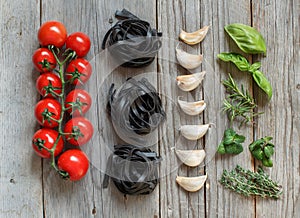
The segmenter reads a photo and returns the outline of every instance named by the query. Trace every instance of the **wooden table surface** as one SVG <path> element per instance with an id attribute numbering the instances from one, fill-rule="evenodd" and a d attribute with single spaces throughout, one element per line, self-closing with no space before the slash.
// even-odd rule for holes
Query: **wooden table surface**
<path id="1" fill-rule="evenodd" d="M 1 0 L 0 5 L 0 78 L 1 99 L 0 106 L 1 131 L 0 188 L 0 217 L 73 217 L 237 217 L 300 217 L 300 172 L 299 168 L 300 114 L 299 17 L 299 0 L 280 1 L 260 0 L 223 1 L 197 0 L 85 0 L 47 0 L 7 1 Z M 93 100 L 93 107 L 87 116 L 94 123 L 95 131 L 92 141 L 82 147 L 91 160 L 90 170 L 84 180 L 74 183 L 61 180 L 50 167 L 48 160 L 42 160 L 33 153 L 31 146 L 31 137 L 39 127 L 35 120 L 33 110 L 36 103 L 40 98 L 35 89 L 35 81 L 38 76 L 31 62 L 31 56 L 38 47 L 37 32 L 41 24 L 48 20 L 58 20 L 64 23 L 69 33 L 80 31 L 87 33 L 91 37 L 92 47 L 87 57 L 93 64 L 93 76 L 85 88 L 91 93 Z M 157 135 L 158 142 L 151 147 L 164 158 L 159 169 L 161 177 L 160 183 L 152 194 L 145 196 L 123 196 L 111 183 L 107 189 L 102 189 L 103 171 L 110 148 L 113 144 L 120 143 L 105 112 L 107 90 L 112 82 L 121 85 L 128 77 L 140 75 L 144 72 L 161 95 L 164 108 L 167 114 L 166 122 Z M 154 62 L 148 67 L 141 69 L 116 68 L 111 73 L 106 64 L 109 60 L 104 60 L 101 45 L 102 40 L 107 30 L 111 27 L 110 18 L 115 22 L 114 11 L 126 8 L 141 18 L 147 20 L 163 34 L 163 46 Z M 271 135 L 277 151 L 274 156 L 274 166 L 265 171 L 283 186 L 283 193 L 280 200 L 272 200 L 241 196 L 224 188 L 218 182 L 224 169 L 231 170 L 238 164 L 247 169 L 256 170 L 260 163 L 253 160 L 247 146 L 254 139 Z M 220 82 L 230 73 L 253 94 L 259 106 L 258 110 L 265 112 L 251 125 L 245 126 L 240 129 L 235 124 L 234 129 L 247 137 L 244 152 L 236 156 L 227 156 L 215 155 L 216 148 L 229 124 L 227 117 L 220 111 L 225 92 Z M 237 22 L 252 25 L 260 31 L 266 40 L 267 48 L 267 57 L 246 55 L 250 62 L 260 60 L 262 64 L 261 68 L 273 86 L 273 96 L 269 103 L 248 74 L 239 72 L 232 64 L 219 62 L 216 57 L 219 52 L 240 51 L 224 31 L 224 25 Z M 175 79 L 177 75 L 187 72 L 176 63 L 174 52 L 181 28 L 190 32 L 206 25 L 212 26 L 202 44 L 193 46 L 192 52 L 203 53 L 205 60 L 200 69 L 208 72 L 202 85 L 189 94 L 181 91 L 176 86 Z M 212 123 L 216 125 L 209 130 L 206 137 L 195 145 L 199 148 L 205 148 L 207 155 L 205 164 L 197 168 L 190 168 L 180 165 L 173 148 L 192 149 L 191 143 L 183 140 L 178 132 L 179 124 L 194 124 L 198 123 Z M 203 114 L 195 118 L 182 114 L 176 103 L 178 95 L 187 100 L 204 99 L 209 103 Z M 176 175 L 193 176 L 207 174 L 208 178 L 204 188 L 195 193 L 187 193 L 175 183 Z"/>

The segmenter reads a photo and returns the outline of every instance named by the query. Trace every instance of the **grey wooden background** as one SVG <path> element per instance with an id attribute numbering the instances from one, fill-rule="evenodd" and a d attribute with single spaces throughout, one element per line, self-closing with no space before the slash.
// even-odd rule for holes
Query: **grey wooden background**
<path id="1" fill-rule="evenodd" d="M 300 217 L 299 149 L 300 143 L 300 93 L 299 50 L 299 16 L 300 2 L 296 0 L 240 0 L 217 1 L 203 0 L 85 0 L 44 0 L 10 1 L 0 0 L 0 95 L 0 129 L 2 133 L 0 155 L 0 217 L 170 217 Z M 164 48 L 159 53 L 157 61 L 145 69 L 135 70 L 117 68 L 100 88 L 105 91 L 112 81 L 121 84 L 129 76 L 135 76 L 142 72 L 159 72 L 149 77 L 151 81 L 163 95 L 162 99 L 167 115 L 167 124 L 159 132 L 160 141 L 152 148 L 166 158 L 160 167 L 161 179 L 160 184 L 150 196 L 130 196 L 126 198 L 111 185 L 106 190 L 102 189 L 103 174 L 101 170 L 106 159 L 102 158 L 105 153 L 102 148 L 118 142 L 106 114 L 102 112 L 106 102 L 104 91 L 93 97 L 95 108 L 100 108 L 100 114 L 91 112 L 88 116 L 95 124 L 95 135 L 92 141 L 83 148 L 89 155 L 93 163 L 86 177 L 82 181 L 74 183 L 62 181 L 49 167 L 49 162 L 38 158 L 31 149 L 31 137 L 38 128 L 33 113 L 33 108 L 39 97 L 35 89 L 35 80 L 38 75 L 33 69 L 31 62 L 31 54 L 39 46 L 36 38 L 38 27 L 47 20 L 58 20 L 64 23 L 69 33 L 80 31 L 86 32 L 91 38 L 92 44 L 88 59 L 93 60 L 94 76 L 85 89 L 97 94 L 99 84 L 107 75 L 106 68 L 95 58 L 101 51 L 100 45 L 104 35 L 111 25 L 109 21 L 116 9 L 128 8 L 139 17 L 147 20 L 171 41 L 165 41 Z M 225 93 L 220 81 L 225 78 L 228 72 L 232 72 L 235 79 L 242 83 L 252 91 L 259 104 L 259 110 L 266 112 L 256 120 L 256 125 L 242 128 L 238 131 L 247 136 L 246 144 L 257 138 L 269 135 L 274 136 L 276 151 L 274 158 L 274 167 L 265 171 L 284 186 L 281 200 L 268 200 L 257 198 L 246 198 L 224 189 L 218 182 L 223 169 L 233 169 L 237 163 L 246 168 L 255 170 L 259 163 L 255 162 L 246 148 L 242 154 L 233 157 L 214 155 L 217 145 L 221 139 L 224 130 L 229 125 L 226 118 L 220 111 Z M 263 34 L 267 43 L 267 57 L 247 56 L 250 60 L 260 59 L 262 63 L 262 70 L 270 80 L 275 94 L 270 102 L 266 100 L 247 74 L 238 72 L 232 65 L 216 61 L 216 55 L 221 52 L 240 51 L 224 32 L 223 28 L 226 24 L 239 22 L 254 26 Z M 193 46 L 194 52 L 203 53 L 206 61 L 201 68 L 209 71 L 203 85 L 189 95 L 179 91 L 175 83 L 175 77 L 186 72 L 175 63 L 167 60 L 174 60 L 174 48 L 180 29 L 193 31 L 205 25 L 211 25 L 208 35 L 200 45 Z M 172 151 L 179 137 L 176 129 L 180 123 L 216 123 L 216 128 L 211 129 L 206 139 L 199 142 L 196 147 L 205 147 L 209 160 L 206 165 L 193 170 L 179 164 Z M 179 94 L 188 100 L 205 98 L 208 102 L 208 107 L 202 116 L 194 118 L 183 115 L 173 101 Z M 206 186 L 197 193 L 187 193 L 175 183 L 175 175 L 192 176 L 204 174 L 208 175 Z M 173 80 L 165 82 L 162 75 L 166 75 Z M 183 149 L 189 148 L 185 143 L 181 143 Z"/>

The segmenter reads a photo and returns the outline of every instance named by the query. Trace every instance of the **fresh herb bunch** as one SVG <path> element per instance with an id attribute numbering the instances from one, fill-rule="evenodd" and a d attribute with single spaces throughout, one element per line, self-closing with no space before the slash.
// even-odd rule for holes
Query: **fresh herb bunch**
<path id="1" fill-rule="evenodd" d="M 220 182 L 225 188 L 228 188 L 240 194 L 247 196 L 253 195 L 258 196 L 265 198 L 271 198 L 278 199 L 282 193 L 282 186 L 270 179 L 268 175 L 264 172 L 262 168 L 258 168 L 257 172 L 253 172 L 249 170 L 242 169 L 238 164 L 235 169 L 230 172 L 224 169 Z"/>
<path id="2" fill-rule="evenodd" d="M 258 107 L 256 103 L 255 103 L 253 98 L 252 98 L 247 90 L 246 91 L 242 85 L 240 90 L 238 86 L 229 73 L 229 77 L 227 80 L 223 80 L 222 83 L 225 86 L 226 90 L 229 94 L 225 100 L 224 98 L 223 106 L 222 110 L 227 113 L 231 123 L 232 122 L 237 118 L 242 118 L 241 123 L 241 125 L 245 124 L 251 121 L 252 121 L 253 117 L 257 116 L 263 112 L 257 113 L 256 114 L 253 110 Z"/>
<path id="3" fill-rule="evenodd" d="M 218 149 L 218 153 L 223 154 L 238 154 L 242 152 L 243 151 L 243 147 L 242 144 L 245 140 L 245 136 L 242 135 L 238 135 L 233 129 L 229 128 L 230 129 L 225 130 L 222 142 L 219 144 Z"/>
<path id="4" fill-rule="evenodd" d="M 271 157 L 274 153 L 274 144 L 270 143 L 270 142 L 273 138 L 269 136 L 262 138 L 257 140 L 253 142 L 249 145 L 249 149 L 254 158 L 258 160 L 262 161 L 262 164 L 267 167 L 272 167 L 273 165 L 273 161 L 272 163 Z"/>

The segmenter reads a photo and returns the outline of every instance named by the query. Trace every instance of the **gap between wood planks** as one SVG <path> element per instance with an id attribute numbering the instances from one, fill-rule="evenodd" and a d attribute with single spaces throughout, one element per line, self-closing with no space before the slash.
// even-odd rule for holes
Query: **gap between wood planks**
<path id="1" fill-rule="evenodd" d="M 255 124 L 259 118 L 255 117 L 253 119 L 254 125 L 253 123 L 252 128 L 253 136 L 252 141 L 254 141 L 257 135 L 256 128 L 255 129 Z M 250 0 L 250 24 L 252 28 L 253 26 L 253 0 Z M 256 198 L 255 196 L 253 201 L 254 207 L 254 217 L 257 217 Z M 255 171 L 256 167 L 255 161 L 251 154 L 251 162 L 253 166 L 252 168 L 254 168 L 251 170 Z M 252 97 L 256 93 L 253 84 L 253 78 L 252 81 Z M 253 62 L 253 55 L 250 56 L 251 60 L 250 60 L 252 64 Z M 257 108 L 253 109 L 257 112 L 258 109 Z"/>

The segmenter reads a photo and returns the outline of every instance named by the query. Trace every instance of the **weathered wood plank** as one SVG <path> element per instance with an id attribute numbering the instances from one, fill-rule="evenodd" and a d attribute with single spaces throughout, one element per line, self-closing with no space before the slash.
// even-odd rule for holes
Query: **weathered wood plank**
<path id="1" fill-rule="evenodd" d="M 43 163 L 44 203 L 45 217 L 91 217 L 94 208 L 93 195 L 93 185 L 91 179 L 91 173 L 89 171 L 85 179 L 75 183 L 67 181 L 63 181 L 54 170 L 50 167 L 49 163 L 46 159 Z M 73 32 L 80 31 L 87 33 L 89 35 L 94 31 L 94 15 L 91 10 L 95 7 L 95 2 L 88 3 L 90 2 L 74 1 L 58 1 L 54 0 L 52 1 L 42 1 L 41 14 L 41 21 L 42 23 L 49 20 L 58 20 L 64 24 L 69 34 Z M 84 152 L 87 146 L 91 146 L 91 144 L 89 143 L 81 147 Z M 87 59 L 91 58 L 91 54 L 88 54 Z M 94 47 L 94 42 L 93 44 L 92 50 Z"/>
<path id="2" fill-rule="evenodd" d="M 217 128 L 206 141 L 206 148 L 207 154 L 211 156 L 216 152 L 216 148 L 222 139 L 224 130 L 230 126 L 227 117 L 220 111 L 225 97 L 225 91 L 221 81 L 228 78 L 227 74 L 231 73 L 233 77 L 238 83 L 251 90 L 251 78 L 245 73 L 241 73 L 231 64 L 222 62 L 217 60 L 217 54 L 221 52 L 228 52 L 232 51 L 242 53 L 235 44 L 224 31 L 224 26 L 229 24 L 238 22 L 250 25 L 251 21 L 250 1 L 241 1 L 237 3 L 236 1 L 210 1 L 202 0 L 201 7 L 202 21 L 204 25 L 211 25 L 211 30 L 205 39 L 202 44 L 203 53 L 206 60 L 203 65 L 203 69 L 214 69 L 209 71 L 204 82 L 204 90 L 205 96 L 210 103 L 205 113 L 205 120 L 216 124 Z M 252 198 L 246 198 L 228 190 L 221 186 L 218 182 L 224 169 L 232 169 L 238 164 L 248 169 L 252 169 L 251 156 L 246 146 L 252 141 L 253 133 L 251 125 L 238 129 L 239 124 L 235 123 L 233 127 L 238 133 L 246 136 L 243 153 L 236 156 L 232 155 L 222 155 L 216 154 L 206 167 L 206 172 L 208 176 L 206 195 L 206 217 L 240 217 L 241 211 L 244 217 L 252 217 L 255 215 L 254 201 Z"/>
<path id="3" fill-rule="evenodd" d="M 35 42 L 36 32 L 39 26 L 39 4 L 35 1 L 29 1 L 23 2 L 21 7 L 19 1 L 0 1 L 0 8 L 0 84 L 0 124 L 1 134 L 0 169 L 0 217 L 43 217 L 43 212 L 42 201 L 41 160 L 33 152 L 31 148 L 31 138 L 34 133 L 36 126 L 33 109 L 38 97 L 35 90 L 35 79 L 39 74 L 33 70 L 31 62 L 31 55 L 38 46 Z"/>
<path id="4" fill-rule="evenodd" d="M 185 70 L 176 64 L 175 49 L 177 45 L 178 34 L 181 28 L 185 28 L 185 19 L 186 15 L 185 8 L 185 1 L 158 1 L 157 9 L 158 21 L 158 27 L 163 33 L 163 46 L 159 53 L 158 60 L 160 76 L 159 77 L 159 87 L 162 94 L 162 100 L 167 116 L 167 130 L 162 129 L 161 134 L 163 137 L 160 143 L 160 152 L 164 159 L 160 169 L 161 178 L 160 185 L 160 217 L 184 217 L 188 216 L 190 203 L 188 194 L 175 183 L 176 175 L 187 176 L 187 172 L 188 168 L 180 163 L 175 154 L 174 149 L 189 149 L 186 143 L 187 141 L 181 137 L 178 130 L 181 124 L 186 124 L 185 116 L 177 106 L 177 97 L 181 95 L 186 99 L 187 94 L 178 90 L 175 80 L 178 74 L 186 74 Z M 195 143 L 191 143 L 191 148 L 195 147 Z M 194 192 L 194 196 L 198 194 Z"/>
<path id="5" fill-rule="evenodd" d="M 300 197 L 300 184 L 299 180 L 300 174 L 299 168 L 300 164 L 299 160 L 300 120 L 299 114 L 300 108 L 300 103 L 299 44 L 299 1 L 253 1 L 253 24 L 262 34 L 265 38 L 267 46 L 267 56 L 263 58 L 259 58 L 262 63 L 261 69 L 269 79 L 273 87 L 273 96 L 270 102 L 266 101 L 260 90 L 256 89 L 257 94 L 261 105 L 265 112 L 258 121 L 257 138 L 263 137 L 269 135 L 274 137 L 273 141 L 275 145 L 275 154 L 273 158 L 274 166 L 266 171 L 275 180 L 283 185 L 283 194 L 281 200 L 274 201 L 257 199 L 257 217 L 299 217 L 300 211 L 299 201 Z M 258 161 L 255 166 L 261 165 Z"/>
<path id="6" fill-rule="evenodd" d="M 121 10 L 125 7 L 138 16 L 149 21 L 155 28 L 155 1 L 149 1 L 142 3 L 138 1 L 101 1 L 85 2 L 83 5 L 81 1 L 48 1 L 43 3 L 43 21 L 51 19 L 57 19 L 63 22 L 66 26 L 69 32 L 76 31 L 82 31 L 87 33 L 91 38 L 93 44 L 90 53 L 87 58 L 91 61 L 93 68 L 93 74 L 91 78 L 84 88 L 89 91 L 93 99 L 94 104 L 87 116 L 92 122 L 95 128 L 94 139 L 82 148 L 90 158 L 91 162 L 91 167 L 89 172 L 85 179 L 77 183 L 66 183 L 60 180 L 60 178 L 51 176 L 53 172 L 47 165 L 44 172 L 45 187 L 45 206 L 46 216 L 53 217 L 61 216 L 61 211 L 72 207 L 64 215 L 68 217 L 89 217 L 93 216 L 100 217 L 152 217 L 158 215 L 159 206 L 158 195 L 158 187 L 155 192 L 148 196 L 128 196 L 126 199 L 115 187 L 111 181 L 108 189 L 102 189 L 102 182 L 107 159 L 111 152 L 113 145 L 122 141 L 115 134 L 110 121 L 105 110 L 108 90 L 111 83 L 115 83 L 118 88 L 128 78 L 143 72 L 150 72 L 155 71 L 156 67 L 155 62 L 148 67 L 143 69 L 132 70 L 130 69 L 118 68 L 111 72 L 109 66 L 105 63 L 112 60 L 106 60 L 98 59 L 102 56 L 100 45 L 105 34 L 112 25 L 109 21 L 111 17 L 115 23 L 114 13 L 117 9 Z M 147 78 L 156 86 L 156 73 Z M 56 7 L 58 8 L 57 12 L 53 13 Z M 154 145 L 153 149 L 157 150 Z"/>
<path id="7" fill-rule="evenodd" d="M 125 196 L 117 190 L 112 181 L 107 189 L 102 189 L 103 171 L 106 167 L 106 161 L 111 152 L 113 144 L 124 143 L 115 134 L 110 121 L 105 110 L 107 93 L 111 83 L 115 83 L 117 89 L 130 77 L 135 77 L 140 78 L 141 73 L 146 73 L 146 78 L 156 87 L 157 82 L 156 73 L 153 74 L 149 72 L 156 72 L 156 62 L 153 62 L 151 65 L 145 68 L 137 69 L 132 69 L 119 67 L 113 71 L 107 69 L 103 71 L 103 65 L 99 64 L 96 66 L 97 70 L 97 74 L 98 92 L 99 112 L 96 117 L 98 121 L 98 127 L 101 131 L 97 139 L 100 145 L 94 152 L 100 156 L 103 162 L 97 164 L 102 171 L 100 176 L 94 180 L 95 188 L 95 204 L 98 209 L 99 206 L 99 217 L 154 217 L 159 215 L 159 188 L 157 187 L 155 191 L 149 195 L 143 196 Z M 141 1 L 107 1 L 104 3 L 100 3 L 98 7 L 101 9 L 102 16 L 104 16 L 106 21 L 103 25 L 103 27 L 97 30 L 101 42 L 95 40 L 95 43 L 101 43 L 106 32 L 117 20 L 114 16 L 115 11 L 125 8 L 137 16 L 150 22 L 151 26 L 155 28 L 156 20 L 155 1 L 139 2 Z M 115 22 L 111 25 L 108 21 L 111 16 Z M 150 148 L 157 151 L 157 145 L 155 145 Z M 100 82 L 103 78 L 105 80 L 103 84 Z M 98 172 L 92 171 L 96 175 Z M 106 153 L 102 153 L 104 149 Z"/>

